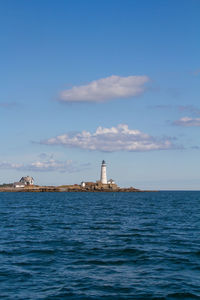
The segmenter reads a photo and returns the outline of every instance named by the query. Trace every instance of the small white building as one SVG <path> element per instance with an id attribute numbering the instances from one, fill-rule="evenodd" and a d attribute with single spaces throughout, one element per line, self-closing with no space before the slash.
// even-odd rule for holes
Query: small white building
<path id="1" fill-rule="evenodd" d="M 34 179 L 32 177 L 28 176 L 24 177 L 23 176 L 20 180 L 20 184 L 21 183 L 25 185 L 34 185 Z"/>
<path id="2" fill-rule="evenodd" d="M 23 183 L 19 182 L 15 182 L 14 184 L 13 182 L 13 187 L 16 188 L 24 188 L 25 186 Z"/>
<path id="3" fill-rule="evenodd" d="M 81 182 L 81 187 L 85 188 L 84 187 L 86 186 L 85 182 Z"/>
<path id="4" fill-rule="evenodd" d="M 109 179 L 111 180 L 108 180 L 108 184 L 112 184 L 110 185 L 115 184 L 116 184 L 114 180 L 113 179 Z"/>

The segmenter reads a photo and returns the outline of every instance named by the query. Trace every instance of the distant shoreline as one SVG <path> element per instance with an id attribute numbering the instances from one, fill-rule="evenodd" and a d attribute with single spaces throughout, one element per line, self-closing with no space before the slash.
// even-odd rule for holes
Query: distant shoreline
<path id="1" fill-rule="evenodd" d="M 85 193 L 87 192 L 91 193 L 108 192 L 108 193 L 112 192 L 116 193 L 121 192 L 126 192 L 130 193 L 135 192 L 159 192 L 155 190 L 143 190 L 132 188 L 119 188 L 112 190 L 114 189 L 98 189 L 80 188 L 75 188 L 51 187 L 33 187 L 17 188 L 3 187 L 5 188 L 0 188 L 0 192 L 44 192 L 81 192 Z"/>

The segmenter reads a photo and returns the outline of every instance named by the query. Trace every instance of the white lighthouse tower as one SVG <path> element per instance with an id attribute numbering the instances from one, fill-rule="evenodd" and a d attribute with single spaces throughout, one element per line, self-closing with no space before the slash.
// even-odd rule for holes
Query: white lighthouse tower
<path id="1" fill-rule="evenodd" d="M 101 173 L 100 182 L 103 184 L 107 184 L 107 180 L 106 169 L 106 164 L 104 160 L 102 162 L 101 169 Z"/>

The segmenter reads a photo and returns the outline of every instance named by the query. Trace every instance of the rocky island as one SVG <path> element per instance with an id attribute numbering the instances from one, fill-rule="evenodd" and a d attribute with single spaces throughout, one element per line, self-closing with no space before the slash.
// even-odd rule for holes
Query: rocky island
<path id="1" fill-rule="evenodd" d="M 76 185 L 56 186 L 28 186 L 23 188 L 5 187 L 0 187 L 0 192 L 145 192 L 142 190 L 140 190 L 132 187 L 128 188 L 119 188 L 119 187 L 115 189 L 111 188 L 100 188 L 86 187 L 84 188 L 79 186 L 75 184 Z"/>
<path id="2" fill-rule="evenodd" d="M 117 185 L 114 180 L 110 179 L 111 180 L 107 180 L 106 168 L 106 164 L 104 160 L 103 159 L 101 166 L 101 171 L 100 180 L 99 180 L 95 182 L 86 182 L 82 181 L 80 185 L 78 184 L 69 185 L 53 186 L 44 186 L 34 185 L 34 180 L 31 176 L 22 177 L 19 182 L 15 182 L 12 184 L 6 184 L 0 185 L 0 192 L 144 192 L 144 190 L 142 190 L 132 187 L 126 188 L 122 188 Z"/>

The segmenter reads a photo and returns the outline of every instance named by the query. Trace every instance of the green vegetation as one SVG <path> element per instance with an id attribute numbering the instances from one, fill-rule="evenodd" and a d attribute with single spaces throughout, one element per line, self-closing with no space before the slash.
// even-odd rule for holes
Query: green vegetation
<path id="1" fill-rule="evenodd" d="M 0 184 L 0 187 L 12 187 L 14 185 L 11 183 L 6 184 L 8 183 L 2 183 L 4 184 Z"/>

